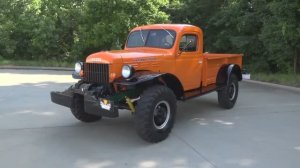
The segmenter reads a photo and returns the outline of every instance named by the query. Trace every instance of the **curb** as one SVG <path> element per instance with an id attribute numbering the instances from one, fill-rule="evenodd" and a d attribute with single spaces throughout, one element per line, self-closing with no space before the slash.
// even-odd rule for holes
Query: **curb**
<path id="1" fill-rule="evenodd" d="M 46 70 L 61 71 L 72 71 L 75 69 L 73 68 L 57 67 L 43 67 L 27 66 L 0 66 L 0 69 L 8 69 L 23 70 Z"/>
<path id="2" fill-rule="evenodd" d="M 296 92 L 300 93 L 300 88 L 296 87 L 288 86 L 277 84 L 265 82 L 258 81 L 252 80 L 243 80 L 243 82 L 245 82 L 249 83 L 262 85 L 271 87 L 276 88 L 278 88 L 294 92 Z"/>

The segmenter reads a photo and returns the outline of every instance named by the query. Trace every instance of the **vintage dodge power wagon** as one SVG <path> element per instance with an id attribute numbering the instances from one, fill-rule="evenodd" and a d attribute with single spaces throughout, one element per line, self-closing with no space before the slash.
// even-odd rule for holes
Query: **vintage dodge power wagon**
<path id="1" fill-rule="evenodd" d="M 230 109 L 235 105 L 238 95 L 239 86 L 237 82 L 242 80 L 241 66 L 242 66 L 242 54 L 216 54 L 203 52 L 203 34 L 201 29 L 195 26 L 182 24 L 158 24 L 136 27 L 130 32 L 123 50 L 111 51 L 103 51 L 89 55 L 84 62 L 76 62 L 73 77 L 80 79 L 79 82 L 73 85 L 63 92 L 51 92 L 51 101 L 70 108 L 73 115 L 79 120 L 83 122 L 93 122 L 99 120 L 103 117 L 118 117 L 120 109 L 130 110 L 132 113 L 137 133 L 141 138 L 149 142 L 158 142 L 167 138 L 174 124 L 176 111 L 176 104 L 177 100 L 183 101 L 215 91 L 218 93 L 218 101 L 220 106 L 226 109 Z"/>

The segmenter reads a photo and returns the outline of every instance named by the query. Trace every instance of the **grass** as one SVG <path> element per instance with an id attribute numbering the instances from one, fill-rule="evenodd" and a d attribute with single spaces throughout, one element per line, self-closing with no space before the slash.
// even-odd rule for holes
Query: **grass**
<path id="1" fill-rule="evenodd" d="M 254 73 L 256 74 L 251 74 L 251 79 L 254 80 L 260 81 L 267 82 L 284 85 L 298 87 L 300 87 L 300 74 L 274 74 L 258 73 Z"/>
<path id="2" fill-rule="evenodd" d="M 70 67 L 70 68 L 74 66 L 74 62 L 71 63 L 71 62 L 56 61 L 52 60 L 12 60 L 0 59 L 0 66 L 29 66 L 46 67 Z"/>

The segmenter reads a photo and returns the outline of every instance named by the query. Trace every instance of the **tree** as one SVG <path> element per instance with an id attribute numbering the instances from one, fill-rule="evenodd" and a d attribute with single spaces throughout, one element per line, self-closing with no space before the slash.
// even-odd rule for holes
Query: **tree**
<path id="1" fill-rule="evenodd" d="M 244 53 L 244 66 L 252 71 L 271 72 L 299 72 L 300 34 L 300 0 L 294 0 L 147 0 L 47 0 L 7 0 L 0 2 L 0 58 L 11 59 L 32 59 L 47 60 L 52 59 L 60 61 L 73 61 L 85 57 L 91 53 L 102 50 L 119 49 L 126 40 L 128 32 L 134 27 L 141 25 L 157 23 L 183 23 L 192 24 L 200 27 L 204 30 L 205 50 L 211 52 Z"/>
<path id="2" fill-rule="evenodd" d="M 80 53 L 80 55 L 85 56 L 93 52 L 101 50 L 108 50 L 112 48 L 120 48 L 125 41 L 128 33 L 130 29 L 139 25 L 158 23 L 163 23 L 168 21 L 168 15 L 159 9 L 168 4 L 168 1 L 164 0 L 150 0 L 146 1 L 140 0 L 114 0 L 110 1 L 104 0 L 87 0 L 84 5 L 84 12 L 79 29 L 78 39 L 77 43 L 76 48 Z"/>
<path id="3" fill-rule="evenodd" d="M 30 57 L 30 54 L 27 49 L 31 47 L 32 29 L 34 24 L 33 20 L 35 16 L 30 8 L 31 0 L 24 0 L 20 1 L 16 0 L 9 0 L 7 1 L 0 1 L 0 40 L 0 56 L 7 58 L 23 58 Z"/>
<path id="4" fill-rule="evenodd" d="M 244 65 L 252 71 L 274 72 L 291 72 L 292 69 L 296 72 L 299 59 L 299 26 L 300 1 L 294 0 L 228 0 L 224 1 L 218 0 L 211 1 L 201 0 L 190 0 L 186 1 L 181 1 L 180 5 L 177 5 L 175 9 L 171 7 L 170 14 L 173 22 L 184 23 L 190 23 L 199 26 L 204 30 L 205 42 L 205 50 L 211 52 L 223 52 L 244 53 Z"/>
<path id="5" fill-rule="evenodd" d="M 39 6 L 37 15 L 39 19 L 37 20 L 38 26 L 33 30 L 35 35 L 33 41 L 32 40 L 34 50 L 33 54 L 35 57 L 35 59 L 45 59 L 68 60 L 72 60 L 74 59 L 72 55 L 73 46 L 76 40 L 79 25 L 79 21 L 82 15 L 83 0 L 42 0 Z"/>
<path id="6" fill-rule="evenodd" d="M 207 49 L 214 52 L 223 52 L 244 53 L 244 64 L 246 64 L 247 68 L 258 71 L 269 71 L 269 66 L 270 62 L 266 61 L 268 55 L 265 51 L 263 43 L 259 38 L 260 31 L 263 25 L 263 21 L 262 19 L 267 11 L 266 11 L 265 7 L 267 3 L 265 0 L 242 0 L 238 1 L 230 0 L 210 19 L 209 23 L 207 40 L 208 44 Z"/>
<path id="7" fill-rule="evenodd" d="M 269 13 L 263 20 L 264 24 L 260 37 L 263 42 L 265 47 L 269 54 L 269 60 L 272 60 L 275 71 L 288 72 L 297 72 L 298 57 L 300 46 L 300 2 L 297 0 L 284 0 L 286 1 L 279 0 L 275 0 L 270 2 L 267 6 Z"/>

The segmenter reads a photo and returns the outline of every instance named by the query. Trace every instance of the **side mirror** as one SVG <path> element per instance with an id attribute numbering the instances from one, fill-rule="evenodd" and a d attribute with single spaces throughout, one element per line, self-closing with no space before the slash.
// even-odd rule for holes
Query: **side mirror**
<path id="1" fill-rule="evenodd" d="M 121 46 L 121 50 L 122 48 L 124 51 L 125 45 L 126 44 L 122 44 Z"/>

